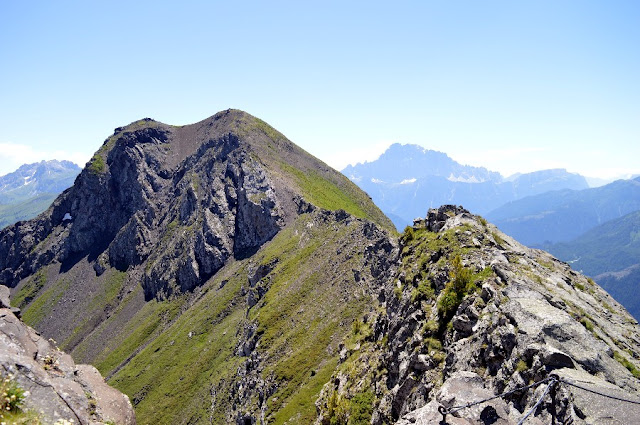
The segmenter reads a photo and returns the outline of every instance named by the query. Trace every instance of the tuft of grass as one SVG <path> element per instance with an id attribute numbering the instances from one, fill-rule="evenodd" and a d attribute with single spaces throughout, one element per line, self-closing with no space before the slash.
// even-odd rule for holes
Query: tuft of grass
<path id="1" fill-rule="evenodd" d="M 44 425 L 41 415 L 34 410 L 24 410 L 23 405 L 28 395 L 10 376 L 0 376 L 0 423 L 10 425 Z"/>
<path id="2" fill-rule="evenodd" d="M 395 286 L 393 290 L 395 296 L 399 301 L 402 297 L 403 291 L 402 287 L 398 286 Z"/>
<path id="3" fill-rule="evenodd" d="M 521 373 L 527 370 L 529 368 L 524 360 L 520 359 L 516 365 L 516 372 Z"/>
<path id="4" fill-rule="evenodd" d="M 422 331 L 423 336 L 427 336 L 434 335 L 438 332 L 439 328 L 439 323 L 434 320 L 428 320 L 424 325 Z"/>
<path id="5" fill-rule="evenodd" d="M 611 313 L 616 313 L 612 306 L 605 301 L 601 301 L 601 303 L 605 309 L 609 311 Z"/>
<path id="6" fill-rule="evenodd" d="M 22 286 L 12 298 L 11 301 L 13 305 L 23 309 L 37 296 L 46 283 L 47 279 L 46 270 L 41 268 Z"/>
<path id="7" fill-rule="evenodd" d="M 106 171 L 106 165 L 103 158 L 100 154 L 95 154 L 92 158 L 89 164 L 88 168 L 91 173 L 95 175 L 102 174 Z"/>
<path id="8" fill-rule="evenodd" d="M 548 269 L 549 270 L 553 271 L 553 263 L 550 261 L 546 261 L 541 259 L 537 259 L 539 260 L 536 260 L 538 264 Z"/>
<path id="9" fill-rule="evenodd" d="M 452 317 L 465 295 L 475 289 L 475 285 L 472 279 L 473 275 L 472 271 L 462 265 L 462 261 L 459 255 L 454 257 L 451 263 L 452 268 L 450 272 L 450 280 L 446 285 L 437 303 L 438 312 L 443 322 L 448 322 Z"/>
<path id="10" fill-rule="evenodd" d="M 329 425 L 369 425 L 373 412 L 375 396 L 372 391 L 367 391 L 356 394 L 349 399 L 341 397 L 334 391 L 329 398 L 328 403 L 328 411 L 327 418 Z"/>
<path id="11" fill-rule="evenodd" d="M 632 363 L 623 356 L 618 352 L 614 350 L 614 359 L 624 366 L 625 368 L 631 372 L 634 377 L 639 378 L 640 378 L 640 370 L 637 369 L 633 363 Z"/>
<path id="12" fill-rule="evenodd" d="M 401 238 L 402 243 L 405 245 L 409 243 L 414 240 L 414 230 L 412 226 L 406 226 L 402 235 Z"/>
<path id="13" fill-rule="evenodd" d="M 428 300 L 433 299 L 435 293 L 433 288 L 431 284 L 428 280 L 422 280 L 418 285 L 412 292 L 411 297 L 411 302 L 414 303 L 418 301 L 424 300 Z"/>
<path id="14" fill-rule="evenodd" d="M 494 231 L 495 232 L 491 232 L 491 234 L 493 238 L 498 245 L 502 246 L 506 245 L 506 243 L 502 237 L 496 232 Z"/>
<path id="15" fill-rule="evenodd" d="M 23 404 L 25 397 L 25 391 L 20 387 L 9 377 L 1 377 L 0 382 L 0 416 L 6 412 L 18 412 Z"/>
<path id="16" fill-rule="evenodd" d="M 356 394 L 350 401 L 350 415 L 348 425 L 367 425 L 370 423 L 373 412 L 373 407 L 374 395 L 370 390 L 365 392 Z"/>

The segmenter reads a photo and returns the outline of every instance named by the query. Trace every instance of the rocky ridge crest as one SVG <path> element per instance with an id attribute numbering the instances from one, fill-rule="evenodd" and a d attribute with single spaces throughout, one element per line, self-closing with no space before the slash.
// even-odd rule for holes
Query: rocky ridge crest
<path id="1" fill-rule="evenodd" d="M 386 281 L 395 265 L 395 242 L 389 234 L 392 224 L 362 191 L 345 177 L 309 155 L 265 123 L 241 111 L 228 110 L 193 125 L 175 127 L 145 119 L 115 130 L 81 173 L 73 187 L 63 193 L 47 211 L 34 220 L 18 223 L 0 232 L 0 281 L 12 287 L 12 301 L 22 309 L 25 321 L 53 340 L 78 361 L 94 364 L 113 385 L 130 396 L 141 423 L 252 423 L 289 418 L 307 423 L 315 418 L 314 400 L 339 355 L 338 345 L 348 331 L 353 318 L 368 310 L 381 281 Z"/>
<path id="2" fill-rule="evenodd" d="M 301 176 L 308 171 L 334 185 L 351 187 L 347 179 L 302 151 L 265 123 L 241 111 L 226 110 L 196 124 L 180 127 L 169 126 L 147 118 L 115 130 L 81 173 L 73 187 L 64 192 L 49 209 L 35 220 L 18 223 L 0 232 L 0 283 L 13 287 L 26 277 L 50 263 L 60 263 L 62 270 L 69 270 L 84 258 L 90 263 L 98 276 L 112 267 L 123 272 L 144 263 L 142 278 L 147 299 L 190 290 L 206 281 L 230 258 L 240 259 L 251 255 L 304 209 L 305 182 L 300 182 Z M 374 214 L 383 222 L 388 220 L 371 204 L 370 211 L 363 211 L 361 215 Z"/>
<path id="3" fill-rule="evenodd" d="M 328 424 L 334 418 L 351 418 L 358 407 L 353 402 L 366 393 L 373 405 L 371 423 L 430 424 L 443 420 L 438 407 L 451 408 L 513 390 L 554 376 L 576 383 L 591 390 L 636 401 L 640 400 L 640 386 L 638 366 L 640 333 L 637 322 L 600 287 L 545 252 L 525 247 L 482 219 L 459 207 L 445 206 L 435 210 L 406 230 L 401 239 L 401 268 L 384 289 L 382 308 L 376 316 L 366 318 L 367 330 L 357 345 L 346 346 L 342 361 L 317 403 L 320 415 L 317 423 Z M 553 417 L 561 423 L 624 423 L 640 414 L 637 404 L 620 402 L 564 384 L 559 386 L 552 399 L 547 395 L 529 423 L 550 423 Z M 517 423 L 538 400 L 547 385 L 548 381 L 449 415 L 447 424 L 495 423 L 504 424 Z"/>

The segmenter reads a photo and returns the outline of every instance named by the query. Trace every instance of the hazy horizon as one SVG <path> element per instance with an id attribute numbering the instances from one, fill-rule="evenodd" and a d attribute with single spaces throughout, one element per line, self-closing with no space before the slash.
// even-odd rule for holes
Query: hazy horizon
<path id="1" fill-rule="evenodd" d="M 132 3 L 119 1 L 103 4 L 60 2 L 3 3 L 0 7 L 0 35 L 3 65 L 0 69 L 0 174 L 6 174 L 24 162 L 55 158 L 72 160 L 82 166 L 115 128 L 147 116 L 174 126 L 195 122 L 231 107 L 245 110 L 274 126 L 295 143 L 340 171 L 348 164 L 372 160 L 393 143 L 414 144 L 446 153 L 460 163 L 485 167 L 505 175 L 559 167 L 590 177 L 610 179 L 640 173 L 640 79 L 640 26 L 640 3 L 574 1 L 560 2 L 404 2 L 396 4 L 365 2 L 306 4 L 285 1 L 273 4 L 190 1 L 178 5 L 144 1 Z"/>

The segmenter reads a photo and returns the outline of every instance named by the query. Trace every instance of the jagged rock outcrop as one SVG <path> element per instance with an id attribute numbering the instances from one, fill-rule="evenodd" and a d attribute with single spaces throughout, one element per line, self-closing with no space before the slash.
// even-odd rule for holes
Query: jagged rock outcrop
<path id="1" fill-rule="evenodd" d="M 124 271 L 144 263 L 143 284 L 147 298 L 191 290 L 208 279 L 230 258 L 246 258 L 270 239 L 298 213 L 296 188 L 288 169 L 274 173 L 288 155 L 297 167 L 316 166 L 313 160 L 264 123 L 240 111 L 225 111 L 192 126 L 175 127 L 145 119 L 115 130 L 79 176 L 74 186 L 57 199 L 49 210 L 35 220 L 16 224 L 0 233 L 0 282 L 11 287 L 40 268 L 57 261 L 65 271 L 86 257 L 98 275 L 111 267 Z M 338 174 L 325 169 L 329 179 L 339 180 Z"/>
<path id="2" fill-rule="evenodd" d="M 244 257 L 274 235 L 284 223 L 281 208 L 269 180 L 260 163 L 240 147 L 238 137 L 231 133 L 223 134 L 204 143 L 192 154 L 184 158 L 177 169 L 169 169 L 172 141 L 170 127 L 147 120 L 145 124 L 155 126 L 132 131 L 117 130 L 80 176 L 75 186 L 56 202 L 47 215 L 38 219 L 36 223 L 21 223 L 2 235 L 4 243 L 0 249 L 0 266 L 3 270 L 3 283 L 13 286 L 19 279 L 48 262 L 55 260 L 70 268 L 85 255 L 94 262 L 94 268 L 99 275 L 108 267 L 124 270 L 147 261 L 144 279 L 145 292 L 148 297 L 193 289 L 218 270 L 230 256 Z M 43 241 L 47 232 L 49 250 L 33 250 L 35 244 Z M 71 220 L 63 220 L 67 213 Z M 34 226 L 43 230 L 34 232 Z"/>
<path id="3" fill-rule="evenodd" d="M 342 359 L 349 367 L 339 367 L 317 403 L 320 415 L 318 423 L 329 423 L 331 418 L 347 415 L 355 409 L 353 400 L 365 392 L 373 396 L 372 423 L 424 424 L 439 423 L 443 417 L 438 409 L 463 405 L 514 390 L 511 394 L 447 415 L 447 424 L 506 423 L 518 423 L 541 397 L 552 376 L 561 380 L 551 396 L 547 395 L 529 423 L 550 423 L 553 415 L 558 423 L 627 423 L 640 412 L 637 404 L 613 400 L 589 390 L 640 402 L 640 372 L 638 368 L 640 333 L 637 322 L 617 303 L 592 281 L 574 271 L 545 252 L 524 247 L 489 224 L 459 207 L 445 206 L 428 212 L 426 219 L 419 220 L 402 236 L 402 268 L 386 288 L 382 311 L 374 318 L 371 332 L 357 348 L 351 347 Z M 517 389 L 541 381 L 529 389 Z"/>
<path id="4" fill-rule="evenodd" d="M 76 364 L 69 355 L 59 350 L 54 343 L 43 338 L 35 331 L 19 320 L 9 307 L 8 288 L 0 285 L 0 371 L 3 377 L 10 376 L 13 381 L 29 394 L 24 401 L 24 408 L 36 411 L 46 423 L 53 423 L 61 419 L 83 425 L 94 425 L 108 423 L 115 423 L 121 425 L 136 425 L 133 408 L 127 396 L 107 385 L 98 371 L 90 365 Z"/>

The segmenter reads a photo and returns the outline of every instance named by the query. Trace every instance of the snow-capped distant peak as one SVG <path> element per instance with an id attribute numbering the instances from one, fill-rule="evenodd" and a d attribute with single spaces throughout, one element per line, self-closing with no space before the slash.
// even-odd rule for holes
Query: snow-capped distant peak
<path id="1" fill-rule="evenodd" d="M 30 175 L 24 176 L 23 179 L 24 180 L 23 185 L 24 186 L 34 183 L 37 179 L 36 180 L 35 175 L 37 170 L 33 170 Z"/>
<path id="2" fill-rule="evenodd" d="M 461 176 L 457 176 L 457 177 L 452 174 L 446 179 L 453 182 L 474 183 L 481 183 L 485 180 L 479 179 L 475 176 L 473 176 L 466 178 Z"/>
<path id="3" fill-rule="evenodd" d="M 405 179 L 400 182 L 400 184 L 404 185 L 405 184 L 411 184 L 416 182 L 418 180 L 415 178 L 411 178 L 409 179 Z"/>

